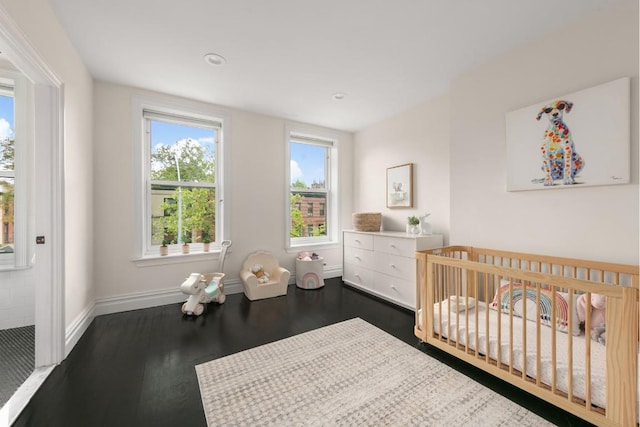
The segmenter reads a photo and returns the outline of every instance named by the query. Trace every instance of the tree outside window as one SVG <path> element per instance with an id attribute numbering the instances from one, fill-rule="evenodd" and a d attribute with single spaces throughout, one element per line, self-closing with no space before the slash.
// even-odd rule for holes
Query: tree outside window
<path id="1" fill-rule="evenodd" d="M 158 245 L 165 241 L 173 243 L 215 241 L 216 190 L 215 175 L 215 129 L 199 127 L 156 120 L 150 120 L 151 166 L 152 228 L 151 245 Z"/>

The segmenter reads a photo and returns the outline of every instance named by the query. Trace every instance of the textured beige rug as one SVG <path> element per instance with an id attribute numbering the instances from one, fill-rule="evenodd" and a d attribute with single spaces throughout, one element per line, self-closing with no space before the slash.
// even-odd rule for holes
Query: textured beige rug
<path id="1" fill-rule="evenodd" d="M 356 318 L 245 351 L 196 366 L 206 418 L 210 426 L 434 426 L 537 426 L 552 425 L 540 417 L 361 319 Z"/>

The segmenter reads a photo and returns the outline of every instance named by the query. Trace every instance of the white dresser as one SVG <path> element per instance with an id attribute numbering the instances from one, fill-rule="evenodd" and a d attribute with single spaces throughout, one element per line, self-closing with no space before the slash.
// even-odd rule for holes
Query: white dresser
<path id="1" fill-rule="evenodd" d="M 343 281 L 348 284 L 407 308 L 415 311 L 416 301 L 416 267 L 415 252 L 421 250 L 442 247 L 443 243 L 442 235 L 415 235 L 402 232 L 371 232 L 343 231 Z"/>

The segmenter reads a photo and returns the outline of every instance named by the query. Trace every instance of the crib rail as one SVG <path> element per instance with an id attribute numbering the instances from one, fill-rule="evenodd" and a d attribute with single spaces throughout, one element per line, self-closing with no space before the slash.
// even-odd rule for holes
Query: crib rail
<path id="1" fill-rule="evenodd" d="M 637 425 L 638 288 L 638 267 L 458 246 L 437 249 L 417 252 L 417 300 L 415 335 L 423 341 L 452 354 L 562 408 L 598 425 Z M 575 299 L 584 292 L 588 301 L 592 292 L 607 296 L 606 387 L 605 405 L 593 403 L 592 372 L 592 355 L 598 343 L 583 339 L 580 346 L 575 345 L 578 339 L 570 333 L 578 326 L 574 317 L 564 313 L 575 313 Z M 544 327 L 551 331 L 550 378 L 544 378 L 543 360 L 548 343 L 540 341 Z M 488 310 L 482 319 L 472 304 L 488 306 L 497 302 L 494 308 L 497 324 L 490 324 Z M 558 364 L 557 352 L 567 352 L 566 369 L 562 370 Z M 573 373 L 578 365 L 576 358 L 584 364 L 584 382 Z M 518 315 L 514 313 L 518 291 L 523 298 Z M 590 331 L 590 308 L 587 304 L 585 330 Z M 557 343 L 558 334 L 565 334 L 562 346 Z"/>

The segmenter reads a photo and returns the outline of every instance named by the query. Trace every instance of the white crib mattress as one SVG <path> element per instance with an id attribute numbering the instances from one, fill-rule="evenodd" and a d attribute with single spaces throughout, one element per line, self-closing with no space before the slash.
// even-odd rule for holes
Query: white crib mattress
<path id="1" fill-rule="evenodd" d="M 586 399 L 585 369 L 585 349 L 586 339 L 584 335 L 572 336 L 540 324 L 541 375 L 539 380 L 550 387 L 552 380 L 552 336 L 555 331 L 556 338 L 556 388 L 567 393 L 569 383 L 568 346 L 569 338 L 573 339 L 573 393 L 575 397 Z M 478 310 L 478 350 L 483 356 L 486 352 L 486 318 L 489 313 L 489 356 L 497 361 L 498 351 L 498 311 L 490 309 L 483 303 L 479 303 L 469 310 L 468 329 L 469 327 L 468 347 L 475 351 L 476 341 L 475 310 Z M 521 372 L 523 367 L 522 351 L 523 321 L 526 329 L 526 372 L 528 377 L 537 378 L 536 365 L 536 322 L 513 317 L 513 368 Z M 604 409 L 606 401 L 606 346 L 591 340 L 591 403 Z M 456 327 L 456 312 L 449 311 L 447 305 L 443 302 L 442 337 L 449 337 L 460 344 L 466 345 L 466 323 L 464 311 L 459 312 L 459 327 Z M 510 331 L 509 318 L 507 314 L 501 312 L 500 316 L 502 345 L 500 346 L 501 362 L 508 365 L 510 361 L 509 341 Z M 434 331 L 440 335 L 441 324 L 439 318 L 440 305 L 436 302 L 434 312 Z M 638 372 L 640 376 L 640 356 Z M 638 383 L 640 397 L 640 379 Z"/>

